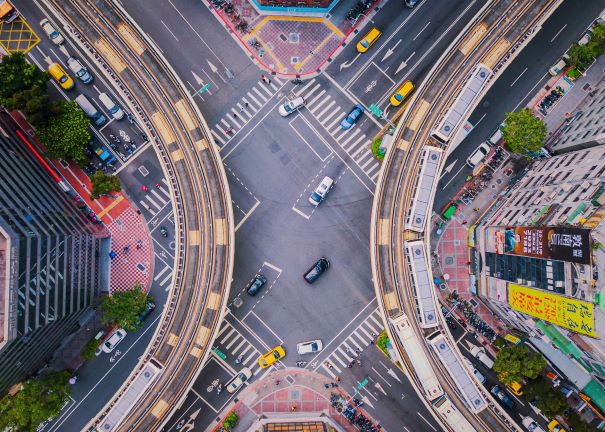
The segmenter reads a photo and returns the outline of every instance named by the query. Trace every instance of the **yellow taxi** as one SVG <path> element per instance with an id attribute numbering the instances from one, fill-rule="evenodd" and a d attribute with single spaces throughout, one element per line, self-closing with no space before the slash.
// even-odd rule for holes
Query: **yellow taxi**
<path id="1" fill-rule="evenodd" d="M 566 429 L 561 426 L 559 422 L 555 419 L 548 424 L 548 430 L 551 432 L 567 432 Z"/>
<path id="2" fill-rule="evenodd" d="M 414 89 L 414 85 L 407 79 L 397 90 L 391 97 L 390 101 L 393 106 L 399 106 Z"/>
<path id="3" fill-rule="evenodd" d="M 512 384 L 506 384 L 509 389 L 517 396 L 522 396 L 523 394 L 522 390 L 521 392 L 522 386 L 519 382 L 514 381 Z"/>
<path id="4" fill-rule="evenodd" d="M 366 52 L 376 41 L 382 34 L 377 28 L 373 27 L 357 44 L 357 50 L 361 53 Z"/>
<path id="5" fill-rule="evenodd" d="M 72 89 L 74 86 L 74 82 L 72 78 L 68 75 L 61 65 L 57 63 L 53 63 L 48 67 L 48 71 L 52 77 L 56 80 L 63 89 L 68 90 Z"/>
<path id="6" fill-rule="evenodd" d="M 257 360 L 261 368 L 266 368 L 270 366 L 279 360 L 285 357 L 285 350 L 281 346 L 277 346 L 270 351 L 266 353 Z"/>

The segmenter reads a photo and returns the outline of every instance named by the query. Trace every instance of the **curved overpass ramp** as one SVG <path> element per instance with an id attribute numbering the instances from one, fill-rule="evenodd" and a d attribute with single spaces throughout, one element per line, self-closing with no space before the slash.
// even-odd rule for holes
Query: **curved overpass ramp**
<path id="1" fill-rule="evenodd" d="M 152 43 L 120 7 L 117 3 L 103 0 L 45 0 L 45 5 L 67 24 L 76 41 L 103 70 L 107 79 L 119 89 L 154 141 L 155 147 L 171 185 L 174 199 L 176 234 L 176 257 L 174 282 L 159 325 L 148 348 L 135 369 L 112 399 L 88 426 L 100 431 L 157 431 L 185 397 L 208 355 L 222 319 L 232 277 L 234 244 L 233 218 L 230 195 L 223 165 L 204 119 L 180 80 Z"/>
<path id="2" fill-rule="evenodd" d="M 463 430 L 492 431 L 519 430 L 514 422 L 493 400 L 483 387 L 478 388 L 488 403 L 482 410 L 473 411 L 464 403 L 459 390 L 450 373 L 439 361 L 426 338 L 436 330 L 444 334 L 458 357 L 461 355 L 439 313 L 439 324 L 428 332 L 419 326 L 418 301 L 413 285 L 411 265 L 405 253 L 406 242 L 419 241 L 429 250 L 430 227 L 425 221 L 420 229 L 410 229 L 406 222 L 414 206 L 418 191 L 416 178 L 421 170 L 423 149 L 439 149 L 447 153 L 448 146 L 431 137 L 431 130 L 441 121 L 452 106 L 478 64 L 482 64 L 494 72 L 482 92 L 486 90 L 505 66 L 528 41 L 539 26 L 554 10 L 562 0 L 532 0 L 520 2 L 515 0 L 493 0 L 488 2 L 437 62 L 410 102 L 396 130 L 392 147 L 388 150 L 377 186 L 371 222 L 371 252 L 373 277 L 376 293 L 390 339 L 396 347 L 399 357 L 419 395 L 425 394 L 423 383 L 412 366 L 414 356 L 428 358 L 443 390 L 455 408 L 472 426 Z M 421 345 L 422 353 L 407 352 L 398 336 L 394 323 L 402 314 L 407 316 Z M 434 411 L 443 426 L 452 431 L 462 430 L 461 423 L 454 422 L 455 416 L 448 418 Z M 442 157 L 432 181 L 437 182 L 446 159 Z M 430 220 L 432 201 L 431 195 L 425 215 Z M 479 96 L 469 107 L 469 112 L 481 100 Z M 431 278 L 430 259 L 426 265 Z"/>

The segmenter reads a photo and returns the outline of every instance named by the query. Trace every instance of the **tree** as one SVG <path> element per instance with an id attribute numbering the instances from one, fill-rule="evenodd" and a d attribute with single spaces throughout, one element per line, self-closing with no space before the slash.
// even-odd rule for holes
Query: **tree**
<path id="1" fill-rule="evenodd" d="M 89 129 L 90 122 L 83 112 L 74 101 L 63 102 L 61 112 L 58 116 L 51 119 L 47 125 L 39 129 L 38 135 L 42 142 L 46 145 L 48 152 L 51 157 L 73 160 L 80 165 L 86 164 L 88 159 L 85 153 L 85 146 L 91 140 L 91 135 Z"/>
<path id="2" fill-rule="evenodd" d="M 36 431 L 38 425 L 50 418 L 56 417 L 71 394 L 71 389 L 68 383 L 70 375 L 66 370 L 62 372 L 50 372 L 39 378 L 27 380 L 24 384 L 22 390 L 12 397 L 7 397 L 0 401 L 0 430 L 5 430 L 9 428 L 13 431 Z"/>
<path id="3" fill-rule="evenodd" d="M 106 296 L 101 301 L 100 307 L 102 314 L 102 320 L 105 325 L 117 325 L 129 331 L 136 331 L 140 325 L 138 318 L 140 313 L 144 311 L 149 300 L 148 295 L 142 291 L 141 286 L 137 284 L 134 288 L 124 292 L 117 292 L 110 296 Z"/>
<path id="4" fill-rule="evenodd" d="M 522 110 L 505 114 L 505 125 L 502 130 L 504 139 L 506 143 L 507 148 L 514 152 L 525 155 L 527 158 L 533 154 L 539 154 L 544 144 L 547 134 L 547 129 L 545 124 L 533 114 L 530 109 L 524 108 Z"/>
<path id="5" fill-rule="evenodd" d="M 568 52 L 569 58 L 569 62 L 583 72 L 594 60 L 593 52 L 588 45 L 580 45 L 574 42 L 571 46 Z"/>
<path id="6" fill-rule="evenodd" d="M 232 410 L 232 412 L 228 414 L 223 423 L 223 427 L 229 430 L 230 429 L 234 427 L 237 423 L 239 419 L 238 415 L 234 412 Z"/>
<path id="7" fill-rule="evenodd" d="M 45 126 L 52 117 L 60 114 L 62 107 L 61 101 L 50 101 L 46 88 L 36 85 L 30 89 L 24 90 L 16 93 L 5 102 L 8 109 L 17 109 L 23 112 L 29 122 L 37 128 Z"/>
<path id="8" fill-rule="evenodd" d="M 92 184 L 91 199 L 97 199 L 100 195 L 107 194 L 114 191 L 118 192 L 121 190 L 121 186 L 120 181 L 118 177 L 114 175 L 105 175 L 105 173 L 101 171 L 97 171 L 90 177 Z"/>
<path id="9" fill-rule="evenodd" d="M 14 108 L 7 104 L 7 100 L 13 97 L 15 94 L 25 90 L 29 90 L 36 86 L 45 89 L 46 83 L 50 78 L 48 73 L 39 69 L 36 65 L 27 62 L 24 54 L 20 52 L 16 52 L 8 56 L 4 56 L 0 65 L 0 103 L 10 109 Z"/>
<path id="10" fill-rule="evenodd" d="M 498 373 L 499 380 L 506 384 L 511 384 L 515 381 L 521 381 L 524 376 L 528 377 L 532 379 L 536 378 L 539 374 L 546 366 L 546 361 L 542 355 L 538 353 L 529 350 L 528 346 L 522 345 L 514 345 L 512 346 L 503 348 L 497 355 L 494 363 L 493 370 Z"/>
<path id="11" fill-rule="evenodd" d="M 600 430 L 592 426 L 583 421 L 580 417 L 576 412 L 572 412 L 567 420 L 572 427 L 574 432 L 597 432 Z"/>
<path id="12" fill-rule="evenodd" d="M 93 359 L 95 356 L 96 351 L 102 341 L 93 337 L 90 341 L 86 344 L 81 353 L 82 357 L 85 361 L 89 361 Z"/>
<path id="13" fill-rule="evenodd" d="M 537 400 L 537 406 L 547 418 L 552 418 L 563 413 L 563 412 L 568 406 L 565 398 L 561 392 L 556 390 L 551 387 L 550 383 L 541 378 L 532 381 L 526 385 L 523 391 L 528 400 Z"/>

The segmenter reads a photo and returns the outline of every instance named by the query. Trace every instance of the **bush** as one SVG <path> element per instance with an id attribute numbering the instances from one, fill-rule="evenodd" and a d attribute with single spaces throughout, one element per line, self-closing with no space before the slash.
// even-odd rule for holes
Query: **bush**
<path id="1" fill-rule="evenodd" d="M 239 419 L 238 415 L 234 412 L 232 411 L 226 418 L 224 422 L 223 423 L 223 427 L 227 429 L 230 429 L 234 427 L 237 423 Z"/>
<path id="2" fill-rule="evenodd" d="M 493 341 L 493 345 L 499 349 L 501 349 L 507 346 L 505 339 L 501 338 L 503 337 L 498 336 L 494 342 Z"/>
<path id="3" fill-rule="evenodd" d="M 384 155 L 380 149 L 381 142 L 381 138 L 377 138 L 373 141 L 372 146 L 372 153 L 376 159 L 381 160 L 381 162 L 384 158 Z"/>
<path id="4" fill-rule="evenodd" d="M 92 338 L 85 346 L 83 349 L 81 354 L 83 359 L 86 361 L 88 361 L 92 360 L 95 356 L 95 352 L 98 347 L 99 347 L 101 340 L 94 338 Z"/>
<path id="5" fill-rule="evenodd" d="M 569 69 L 566 75 L 572 80 L 574 80 L 581 76 L 581 73 L 577 68 L 573 67 Z"/>
<path id="6" fill-rule="evenodd" d="M 386 331 L 381 333 L 378 337 L 376 341 L 376 346 L 382 350 L 386 355 L 390 357 L 387 348 L 387 343 L 389 339 L 387 334 Z"/>

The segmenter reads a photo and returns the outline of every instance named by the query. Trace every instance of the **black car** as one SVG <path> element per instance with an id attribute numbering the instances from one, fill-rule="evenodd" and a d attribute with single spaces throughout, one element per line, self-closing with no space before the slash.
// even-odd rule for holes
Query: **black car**
<path id="1" fill-rule="evenodd" d="M 257 274 L 246 288 L 247 293 L 251 296 L 255 296 L 265 284 L 267 281 L 266 277 L 265 277 L 261 274 Z"/>
<path id="2" fill-rule="evenodd" d="M 304 279 L 310 284 L 314 283 L 319 277 L 323 273 L 330 267 L 330 263 L 326 257 L 322 257 L 304 274 Z"/>
<path id="3" fill-rule="evenodd" d="M 152 301 L 148 301 L 146 308 L 139 314 L 138 319 L 138 325 L 141 325 L 148 316 L 152 313 L 156 306 L 154 302 Z"/>

